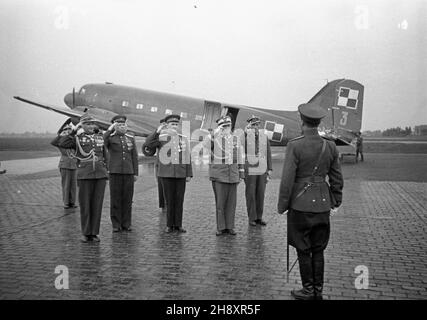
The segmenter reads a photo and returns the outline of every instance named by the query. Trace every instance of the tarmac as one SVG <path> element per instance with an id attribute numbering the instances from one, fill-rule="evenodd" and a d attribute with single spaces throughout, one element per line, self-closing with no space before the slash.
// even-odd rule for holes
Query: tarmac
<path id="1" fill-rule="evenodd" d="M 121 299 L 286 300 L 291 299 L 290 290 L 301 286 L 297 263 L 290 274 L 288 283 L 286 276 L 286 216 L 275 213 L 283 156 L 279 154 L 274 161 L 274 178 L 267 184 L 264 219 L 269 223 L 266 227 L 248 225 L 244 194 L 244 183 L 239 184 L 236 217 L 236 236 L 215 236 L 215 212 L 213 191 L 204 166 L 195 167 L 195 177 L 186 187 L 183 225 L 188 231 L 184 234 L 167 234 L 163 231 L 166 224 L 165 214 L 158 207 L 157 188 L 151 163 L 141 165 L 141 175 L 136 183 L 133 210 L 133 232 L 113 234 L 109 216 L 109 189 L 107 184 L 101 224 L 100 243 L 81 243 L 79 209 L 65 211 L 62 207 L 59 171 L 56 167 L 58 158 L 2 161 L 2 168 L 9 170 L 0 177 L 0 299 Z M 343 204 L 331 219 L 331 237 L 326 253 L 324 298 L 329 299 L 427 299 L 427 154 L 365 154 L 365 163 L 343 162 L 343 171 L 345 179 Z M 68 271 L 68 288 L 58 288 L 58 277 L 64 274 L 64 265 Z M 295 251 L 291 248 L 291 263 L 296 259 Z"/>

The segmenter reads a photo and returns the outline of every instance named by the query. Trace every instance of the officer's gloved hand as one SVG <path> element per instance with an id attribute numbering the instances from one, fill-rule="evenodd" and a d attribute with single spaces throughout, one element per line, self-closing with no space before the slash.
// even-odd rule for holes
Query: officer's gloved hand
<path id="1" fill-rule="evenodd" d="M 267 182 L 271 180 L 272 176 L 271 178 L 272 172 L 272 170 L 268 170 L 267 173 Z"/>
<path id="2" fill-rule="evenodd" d="M 330 216 L 333 216 L 338 213 L 338 207 L 333 207 L 335 208 L 331 208 L 330 212 Z"/>
<path id="3" fill-rule="evenodd" d="M 221 130 L 222 129 L 218 127 L 213 130 L 213 135 L 214 135 L 218 134 Z"/>
<path id="4" fill-rule="evenodd" d="M 108 127 L 108 131 L 113 131 L 115 128 L 117 124 L 116 122 L 112 124 L 111 124 L 109 128 Z"/>
<path id="5" fill-rule="evenodd" d="M 157 130 L 157 133 L 160 133 L 162 130 L 163 129 L 166 127 L 166 124 L 162 124 L 157 128 L 156 132 Z"/>

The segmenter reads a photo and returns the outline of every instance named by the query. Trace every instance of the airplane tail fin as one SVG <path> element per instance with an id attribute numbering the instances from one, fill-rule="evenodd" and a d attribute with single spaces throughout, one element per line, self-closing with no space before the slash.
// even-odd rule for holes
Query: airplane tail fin
<path id="1" fill-rule="evenodd" d="M 364 86 L 356 81 L 347 79 L 340 79 L 329 82 L 308 102 L 315 102 L 328 111 L 328 115 L 323 120 L 319 128 L 321 132 L 328 134 L 335 138 L 341 139 L 344 143 L 349 144 L 353 140 L 355 136 L 361 129 L 364 92 Z"/>

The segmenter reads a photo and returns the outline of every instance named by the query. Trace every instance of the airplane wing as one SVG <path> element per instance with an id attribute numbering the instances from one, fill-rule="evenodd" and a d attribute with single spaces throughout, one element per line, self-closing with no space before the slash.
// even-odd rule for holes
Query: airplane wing
<path id="1" fill-rule="evenodd" d="M 74 112 L 58 107 L 40 103 L 25 99 L 18 96 L 14 96 L 14 99 L 27 103 L 46 109 L 50 111 L 53 111 L 69 117 L 72 118 L 80 118 L 80 117 L 83 113 Z"/>
<path id="2" fill-rule="evenodd" d="M 91 108 L 88 108 L 87 111 L 73 111 L 50 105 L 29 100 L 18 96 L 14 96 L 15 99 L 20 101 L 40 107 L 45 109 L 51 111 L 70 117 L 76 125 L 79 121 L 80 117 L 86 112 L 90 114 L 94 117 L 95 121 L 94 121 L 102 130 L 107 130 L 111 123 L 110 121 L 101 118 L 96 112 L 92 112 Z M 132 123 L 128 127 L 129 131 L 133 132 L 136 136 L 147 137 L 151 132 L 142 128 L 142 129 Z"/>

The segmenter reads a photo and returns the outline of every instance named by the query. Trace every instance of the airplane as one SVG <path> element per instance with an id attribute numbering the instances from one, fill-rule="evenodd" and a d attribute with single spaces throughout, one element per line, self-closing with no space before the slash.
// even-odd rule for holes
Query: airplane
<path id="1" fill-rule="evenodd" d="M 273 110 L 195 98 L 114 84 L 107 82 L 103 84 L 84 84 L 77 93 L 74 88 L 72 92 L 65 95 L 64 100 L 69 109 L 54 106 L 29 100 L 18 96 L 13 96 L 17 100 L 65 115 L 70 118 L 73 123 L 77 124 L 81 115 L 86 112 L 94 117 L 99 128 L 105 130 L 111 125 L 110 119 L 115 115 L 119 114 L 126 115 L 129 130 L 137 136 L 146 137 L 159 126 L 159 120 L 170 114 L 179 114 L 182 120 L 190 121 L 190 128 L 207 133 L 216 128 L 216 120 L 222 115 L 231 115 L 232 121 L 232 128 L 245 128 L 247 119 L 252 115 L 256 115 L 262 120 L 261 125 L 268 137 L 272 146 L 285 146 L 289 140 L 301 135 L 301 122 L 298 111 Z M 364 86 L 356 81 L 348 79 L 338 79 L 328 83 L 308 101 L 317 103 L 328 112 L 319 127 L 319 133 L 323 136 L 334 141 L 339 146 L 351 146 L 355 148 L 356 134 L 360 131 L 362 118 L 364 91 Z M 143 148 L 142 152 L 146 156 L 153 156 L 156 150 Z M 201 141 L 199 137 L 195 138 L 191 137 L 192 141 Z"/>

